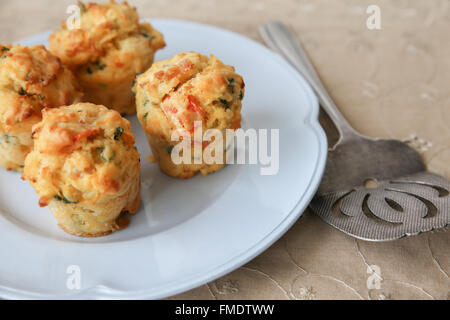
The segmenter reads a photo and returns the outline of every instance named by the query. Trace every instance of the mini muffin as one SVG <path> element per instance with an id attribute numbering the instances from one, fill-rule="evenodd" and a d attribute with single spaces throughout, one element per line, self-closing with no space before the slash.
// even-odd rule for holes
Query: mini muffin
<path id="1" fill-rule="evenodd" d="M 63 66 L 58 58 L 47 51 L 44 46 L 34 46 L 30 47 L 20 46 L 0 45 L 0 166 L 10 170 L 22 171 L 26 155 L 31 151 L 33 144 L 31 137 L 32 126 L 41 120 L 41 110 L 46 107 L 50 108 L 73 103 L 82 96 L 71 71 Z"/>
<path id="2" fill-rule="evenodd" d="M 85 101 L 103 105 L 116 110 L 123 114 L 135 114 L 135 101 L 131 89 L 132 83 L 136 75 L 146 70 L 151 66 L 156 51 L 165 46 L 163 36 L 148 23 L 139 23 L 139 17 L 134 7 L 130 7 L 126 2 L 119 4 L 112 1 L 104 4 L 89 3 L 89 4 L 78 3 L 81 12 L 79 29 L 69 29 L 64 21 L 61 25 L 61 29 L 54 32 L 49 39 L 49 45 L 50 51 L 59 57 L 74 73 L 85 93 Z"/>
<path id="3" fill-rule="evenodd" d="M 129 121 L 123 118 L 118 112 L 105 107 L 87 103 L 81 103 L 53 109 L 43 109 L 43 120 L 33 127 L 34 150 L 26 157 L 23 178 L 29 181 L 40 197 L 39 205 L 49 207 L 62 229 L 71 234 L 89 237 L 102 236 L 127 226 L 127 219 L 121 213 L 136 213 L 140 199 L 140 157 L 134 145 L 135 141 Z"/>
<path id="4" fill-rule="evenodd" d="M 163 172 L 174 177 L 189 178 L 200 172 L 204 175 L 214 172 L 224 167 L 225 157 L 222 163 L 207 164 L 202 158 L 199 164 L 195 164 L 193 159 L 191 164 L 182 163 L 178 165 L 172 162 L 171 151 L 177 142 L 171 141 L 171 136 L 176 130 L 181 129 L 191 134 L 192 149 L 195 143 L 202 143 L 204 148 L 206 143 L 194 140 L 194 122 L 201 121 L 203 133 L 208 129 L 217 129 L 224 133 L 226 129 L 240 129 L 242 100 L 244 96 L 244 82 L 241 76 L 237 74 L 232 66 L 225 65 L 213 55 L 209 57 L 193 52 L 181 53 L 168 60 L 155 62 L 149 70 L 137 78 L 135 87 L 138 118 L 144 129 L 155 159 Z M 227 144 L 223 143 L 224 151 Z M 192 150 L 191 155 L 195 155 Z"/>

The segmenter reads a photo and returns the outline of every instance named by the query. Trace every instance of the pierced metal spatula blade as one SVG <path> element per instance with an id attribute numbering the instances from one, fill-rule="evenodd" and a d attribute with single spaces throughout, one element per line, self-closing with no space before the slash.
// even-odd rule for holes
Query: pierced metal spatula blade
<path id="1" fill-rule="evenodd" d="M 310 206 L 314 212 L 331 225 L 344 232 L 360 239 L 376 241 L 392 240 L 444 227 L 450 224 L 450 182 L 443 177 L 427 172 L 418 154 L 407 145 L 395 140 L 372 140 L 360 138 L 352 141 L 342 142 L 329 152 L 325 174 L 318 191 Z"/>
<path id="2" fill-rule="evenodd" d="M 265 42 L 273 49 L 282 55 L 307 79 L 316 92 L 321 105 L 336 126 L 340 134 L 340 139 L 333 148 L 329 150 L 327 163 L 323 179 L 317 193 L 309 207 L 326 222 L 349 235 L 365 240 L 380 241 L 392 240 L 444 227 L 450 225 L 450 181 L 440 176 L 427 172 L 419 154 L 407 145 L 397 140 L 375 140 L 362 136 L 353 129 L 340 112 L 326 91 L 302 47 L 292 32 L 280 22 L 269 22 L 260 27 L 260 32 Z"/>

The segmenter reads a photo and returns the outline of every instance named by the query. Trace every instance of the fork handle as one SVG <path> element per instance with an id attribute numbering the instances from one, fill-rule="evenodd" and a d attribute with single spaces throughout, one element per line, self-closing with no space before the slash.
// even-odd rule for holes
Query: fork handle
<path id="1" fill-rule="evenodd" d="M 263 39 L 270 48 L 279 53 L 291 63 L 308 81 L 315 91 L 318 96 L 320 104 L 329 116 L 337 128 L 340 134 L 340 139 L 337 144 L 341 143 L 345 140 L 351 140 L 360 136 L 351 126 L 344 117 L 328 94 L 304 50 L 294 34 L 287 26 L 280 22 L 274 22 L 264 23 L 260 28 L 260 33 Z"/>

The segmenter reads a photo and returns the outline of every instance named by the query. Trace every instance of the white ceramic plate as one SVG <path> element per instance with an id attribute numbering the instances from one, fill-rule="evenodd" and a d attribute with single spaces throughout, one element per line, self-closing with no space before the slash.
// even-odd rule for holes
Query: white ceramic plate
<path id="1" fill-rule="evenodd" d="M 299 217 L 314 195 L 324 169 L 327 151 L 326 138 L 318 122 L 318 101 L 306 81 L 285 61 L 258 43 L 236 34 L 213 27 L 184 21 L 164 20 L 152 20 L 153 25 L 164 34 L 168 46 L 157 54 L 156 60 L 168 58 L 181 51 L 196 51 L 206 54 L 213 53 L 227 64 L 234 65 L 247 84 L 243 108 L 244 128 L 280 129 L 280 170 L 275 176 L 261 176 L 259 165 L 230 165 L 216 173 L 205 177 L 199 176 L 189 180 L 179 180 L 168 177 L 161 173 L 155 164 L 148 163 L 145 159 L 150 151 L 141 129 L 135 117 L 131 118 L 138 148 L 142 156 L 142 201 L 140 209 L 128 228 L 105 237 L 90 239 L 79 238 L 67 234 L 57 227 L 56 222 L 47 208 L 38 208 L 38 198 L 29 184 L 20 179 L 20 174 L 0 170 L 0 297 L 7 298 L 164 298 L 204 284 L 232 271 L 258 255 L 284 234 Z M 81 273 L 81 290 L 72 290 L 67 288 L 68 268 L 72 265 L 79 266 Z M 25 45 L 46 44 L 49 32 L 19 42 Z"/>

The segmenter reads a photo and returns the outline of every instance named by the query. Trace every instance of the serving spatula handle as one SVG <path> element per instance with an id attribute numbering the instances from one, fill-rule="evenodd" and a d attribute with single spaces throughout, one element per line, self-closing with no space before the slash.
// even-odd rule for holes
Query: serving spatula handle
<path id="1" fill-rule="evenodd" d="M 264 24 L 260 26 L 260 33 L 263 39 L 269 47 L 280 54 L 290 62 L 308 81 L 315 91 L 319 99 L 320 104 L 329 116 L 336 126 L 340 134 L 340 139 L 337 144 L 343 141 L 361 137 L 351 126 L 336 106 L 334 102 L 327 92 L 304 50 L 294 34 L 287 26 L 280 22 L 273 21 Z"/>

